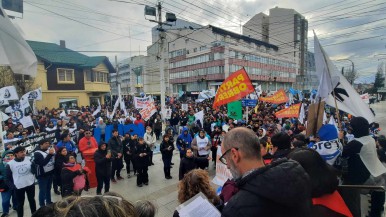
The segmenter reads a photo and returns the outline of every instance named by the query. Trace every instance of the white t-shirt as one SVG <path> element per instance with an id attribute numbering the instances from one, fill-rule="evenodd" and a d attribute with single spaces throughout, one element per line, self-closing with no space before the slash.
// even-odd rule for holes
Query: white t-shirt
<path id="1" fill-rule="evenodd" d="M 35 180 L 34 176 L 31 172 L 31 164 L 30 157 L 25 157 L 23 161 L 19 162 L 15 161 L 15 159 L 14 159 L 8 163 L 9 166 L 12 172 L 12 176 L 14 184 L 18 190 L 19 189 L 20 189 L 34 184 Z"/>

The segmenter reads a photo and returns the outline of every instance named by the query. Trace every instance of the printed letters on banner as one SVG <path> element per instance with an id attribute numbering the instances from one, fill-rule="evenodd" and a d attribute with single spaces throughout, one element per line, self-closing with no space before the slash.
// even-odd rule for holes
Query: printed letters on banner
<path id="1" fill-rule="evenodd" d="M 221 85 L 218 90 L 216 94 L 215 99 L 213 106 L 213 108 L 216 108 L 221 105 L 227 104 L 227 103 L 235 101 L 244 97 L 249 94 L 249 93 L 254 92 L 254 88 L 244 68 L 243 68 L 239 70 L 230 75 Z"/>
<path id="2" fill-rule="evenodd" d="M 275 113 L 275 116 L 278 118 L 284 118 L 299 117 L 299 112 L 301 105 L 301 103 L 300 103 L 293 105 L 288 108 L 281 110 Z"/>
<path id="3" fill-rule="evenodd" d="M 146 121 L 155 113 L 157 112 L 157 108 L 155 106 L 154 102 L 148 102 L 147 105 L 147 107 L 141 110 L 140 113 L 143 119 Z"/>
<path id="4" fill-rule="evenodd" d="M 276 93 L 271 96 L 267 97 L 260 97 L 259 100 L 262 101 L 274 104 L 279 104 L 287 102 L 289 100 L 284 90 L 282 89 L 281 89 L 276 92 Z"/>
<path id="5" fill-rule="evenodd" d="M 214 179 L 211 181 L 215 184 L 221 186 L 223 186 L 225 182 L 229 179 L 232 180 L 232 176 L 229 169 L 228 170 L 227 166 L 220 162 L 219 158 L 220 158 L 222 154 L 221 150 L 221 146 L 218 146 L 217 152 L 216 155 L 216 173 Z"/>
<path id="6" fill-rule="evenodd" d="M 134 97 L 134 102 L 135 108 L 140 109 L 146 108 L 147 107 L 147 103 L 151 101 L 151 97 L 149 96 L 147 97 L 142 98 L 136 97 Z"/>

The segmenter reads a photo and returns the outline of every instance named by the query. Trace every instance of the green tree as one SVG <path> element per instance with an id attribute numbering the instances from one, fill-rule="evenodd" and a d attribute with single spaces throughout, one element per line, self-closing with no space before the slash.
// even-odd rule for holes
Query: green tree
<path id="1" fill-rule="evenodd" d="M 378 69 L 376 74 L 375 77 L 374 86 L 375 92 L 377 92 L 379 88 L 385 87 L 384 86 L 384 79 L 385 79 L 383 75 L 384 71 L 383 70 L 383 63 L 378 65 Z"/>

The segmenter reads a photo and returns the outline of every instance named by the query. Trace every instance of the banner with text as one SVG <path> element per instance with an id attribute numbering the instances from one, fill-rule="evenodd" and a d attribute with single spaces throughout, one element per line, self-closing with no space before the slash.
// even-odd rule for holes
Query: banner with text
<path id="1" fill-rule="evenodd" d="M 140 111 L 140 113 L 143 119 L 146 121 L 155 113 L 157 112 L 157 109 L 154 103 L 155 102 L 148 102 L 146 107 Z"/>
<path id="2" fill-rule="evenodd" d="M 287 102 L 289 100 L 284 90 L 282 89 L 281 89 L 276 92 L 276 93 L 271 96 L 265 97 L 260 97 L 259 100 L 262 101 L 274 104 L 279 104 Z"/>
<path id="3" fill-rule="evenodd" d="M 249 94 L 249 93 L 254 92 L 254 88 L 251 82 L 247 73 L 244 68 L 243 68 L 231 74 L 227 79 L 226 78 L 219 88 L 216 94 L 215 99 L 213 106 L 213 108 L 217 108 L 218 106 L 226 104 L 235 101 L 244 97 Z"/>
<path id="4" fill-rule="evenodd" d="M 285 109 L 279 111 L 275 113 L 275 116 L 278 118 L 284 118 L 299 117 L 299 113 L 301 105 L 301 103 L 297 103 L 299 104 L 295 104 Z"/>
<path id="5" fill-rule="evenodd" d="M 232 175 L 230 171 L 227 167 L 227 166 L 220 162 L 220 160 L 219 160 L 222 154 L 221 150 L 221 146 L 218 146 L 216 157 L 216 173 L 214 179 L 211 181 L 215 184 L 221 186 L 223 186 L 225 182 L 229 179 L 231 180 L 232 179 Z"/>
<path id="6" fill-rule="evenodd" d="M 136 97 L 134 97 L 134 102 L 135 108 L 140 109 L 146 108 L 147 106 L 147 102 L 148 104 L 151 100 L 152 101 L 150 96 L 142 98 Z"/>

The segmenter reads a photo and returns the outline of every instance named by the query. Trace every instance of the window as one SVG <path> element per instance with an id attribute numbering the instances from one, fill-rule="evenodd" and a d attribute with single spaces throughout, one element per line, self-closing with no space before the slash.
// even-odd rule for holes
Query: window
<path id="1" fill-rule="evenodd" d="M 107 73 L 99 72 L 94 72 L 94 82 L 100 82 L 107 83 L 108 82 L 107 77 L 108 77 Z"/>
<path id="2" fill-rule="evenodd" d="M 92 82 L 92 71 L 90 70 L 86 70 L 85 73 L 85 81 Z"/>
<path id="3" fill-rule="evenodd" d="M 74 70 L 72 69 L 58 68 L 57 71 L 57 79 L 58 83 L 75 83 L 74 74 Z"/>

